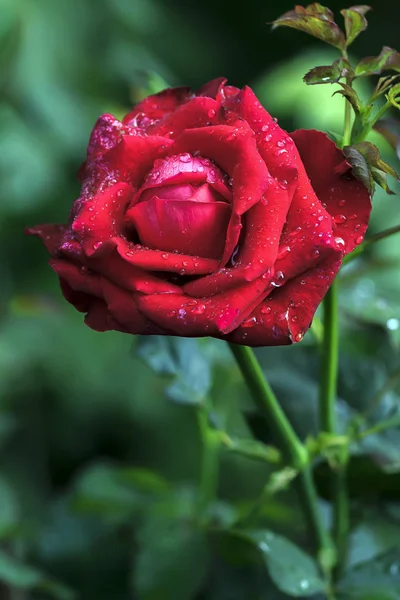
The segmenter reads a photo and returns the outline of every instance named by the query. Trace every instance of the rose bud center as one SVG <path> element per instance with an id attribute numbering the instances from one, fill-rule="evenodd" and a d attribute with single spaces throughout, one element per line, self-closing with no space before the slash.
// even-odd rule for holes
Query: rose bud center
<path id="1" fill-rule="evenodd" d="M 214 164 L 208 159 L 186 153 L 156 161 L 145 182 L 132 201 L 126 214 L 126 224 L 129 230 L 134 228 L 140 243 L 149 248 L 217 259 L 221 258 L 224 250 L 227 228 L 231 212 L 231 192 L 229 188 L 227 176 Z"/>

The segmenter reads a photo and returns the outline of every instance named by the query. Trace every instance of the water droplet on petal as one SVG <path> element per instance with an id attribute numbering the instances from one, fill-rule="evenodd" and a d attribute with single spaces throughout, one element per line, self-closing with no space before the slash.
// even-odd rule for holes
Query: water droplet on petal
<path id="1" fill-rule="evenodd" d="M 214 109 L 209 109 L 207 113 L 209 118 L 211 118 L 215 117 L 216 114 L 216 110 Z"/>
<path id="2" fill-rule="evenodd" d="M 345 223 L 347 219 L 345 215 L 341 214 L 337 214 L 339 215 L 335 215 L 333 221 L 337 224 L 341 224 Z"/>
<path id="3" fill-rule="evenodd" d="M 199 305 L 191 309 L 190 313 L 200 315 L 204 313 L 206 309 L 206 305 L 204 304 L 199 304 Z"/>
<path id="4" fill-rule="evenodd" d="M 270 313 L 271 311 L 271 307 L 266 305 L 263 305 L 261 309 L 261 313 L 266 314 Z"/>
<path id="5" fill-rule="evenodd" d="M 169 254 L 168 253 L 164 253 L 162 254 L 161 255 L 162 259 L 167 260 L 169 258 Z"/>
<path id="6" fill-rule="evenodd" d="M 345 246 L 345 240 L 344 242 L 343 238 L 339 237 L 335 237 L 334 239 L 336 244 L 343 247 Z"/>
<path id="7" fill-rule="evenodd" d="M 242 323 L 242 327 L 249 328 L 253 327 L 255 326 L 257 321 L 256 317 L 250 317 Z"/>
<path id="8" fill-rule="evenodd" d="M 271 135 L 273 134 L 270 134 L 266 135 L 264 139 L 265 139 L 266 142 L 270 142 L 271 141 L 273 136 Z"/>
<path id="9" fill-rule="evenodd" d="M 191 158 L 192 158 L 190 154 L 189 153 L 185 153 L 179 156 L 179 160 L 184 163 L 186 163 L 190 162 Z"/>
<path id="10" fill-rule="evenodd" d="M 355 241 L 355 242 L 357 245 L 361 243 L 363 240 L 363 236 L 358 236 Z"/>
<path id="11" fill-rule="evenodd" d="M 290 247 L 286 245 L 287 246 L 282 246 L 279 250 L 277 256 L 277 260 L 282 259 L 288 255 L 290 253 L 291 249 Z"/>
<path id="12" fill-rule="evenodd" d="M 342 199 L 338 201 L 338 206 L 342 207 L 346 204 L 346 200 L 344 199 Z"/>
<path id="13" fill-rule="evenodd" d="M 266 131 L 269 129 L 269 125 L 267 124 L 266 124 L 261 127 L 261 131 L 265 132 Z"/>
<path id="14" fill-rule="evenodd" d="M 312 257 L 315 258 L 319 257 L 320 253 L 320 250 L 318 249 L 314 249 L 312 253 Z"/>

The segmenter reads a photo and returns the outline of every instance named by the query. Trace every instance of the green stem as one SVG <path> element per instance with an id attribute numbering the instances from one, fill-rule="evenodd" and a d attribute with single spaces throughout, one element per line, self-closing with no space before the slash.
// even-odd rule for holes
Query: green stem
<path id="1" fill-rule="evenodd" d="M 400 232 L 400 224 L 391 228 L 382 231 L 372 236 L 367 239 L 354 250 L 351 254 L 346 256 L 343 261 L 343 265 L 347 264 L 352 261 L 364 252 L 365 248 L 374 243 L 383 239 L 385 239 L 395 234 Z"/>
<path id="2" fill-rule="evenodd" d="M 336 433 L 336 423 L 335 410 L 338 367 L 339 344 L 338 323 L 338 297 L 337 282 L 334 282 L 328 291 L 324 300 L 323 306 L 324 310 L 323 321 L 323 335 L 322 348 L 323 350 L 319 408 L 320 408 L 320 422 L 322 431 L 334 434 Z"/>
<path id="3" fill-rule="evenodd" d="M 197 417 L 202 443 L 202 458 L 200 484 L 199 497 L 199 514 L 204 517 L 211 503 L 215 498 L 217 493 L 219 474 L 219 450 L 220 444 L 218 436 L 209 425 L 206 411 L 201 406 L 197 412 Z"/>
<path id="4" fill-rule="evenodd" d="M 323 350 L 321 378 L 319 403 L 321 428 L 322 431 L 335 435 L 337 429 L 335 407 L 337 396 L 337 388 L 339 345 L 338 302 L 338 284 L 334 281 L 324 300 L 324 334 L 322 346 Z M 333 507 L 333 536 L 337 553 L 336 575 L 339 575 L 346 560 L 347 540 L 349 529 L 349 508 L 347 488 L 347 477 L 348 447 L 341 448 L 338 454 L 336 467 L 332 472 L 331 486 Z"/>
<path id="5" fill-rule="evenodd" d="M 317 497 L 307 450 L 298 437 L 280 405 L 274 393 L 265 377 L 253 352 L 249 347 L 230 344 L 231 349 L 256 404 L 266 416 L 286 459 L 292 467 L 300 472 L 296 479 L 299 495 L 308 521 L 311 529 L 321 566 L 325 574 L 329 576 L 329 572 L 332 565 L 332 546 L 329 534 L 321 520 Z"/>
<path id="6" fill-rule="evenodd" d="M 384 114 L 391 106 L 390 102 L 387 101 L 377 112 L 371 121 L 367 123 L 355 140 L 356 143 L 365 140 L 375 124 Z"/>

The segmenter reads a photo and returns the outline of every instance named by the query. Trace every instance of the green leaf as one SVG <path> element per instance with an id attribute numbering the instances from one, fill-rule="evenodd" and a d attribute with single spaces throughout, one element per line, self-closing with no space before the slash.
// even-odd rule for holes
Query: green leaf
<path id="1" fill-rule="evenodd" d="M 349 85 L 342 82 L 338 82 L 342 87 L 342 89 L 335 91 L 333 95 L 338 94 L 342 95 L 349 101 L 353 108 L 356 114 L 360 113 L 363 107 L 361 102 L 356 91 Z"/>
<path id="2" fill-rule="evenodd" d="M 187 404 L 199 404 L 203 402 L 211 388 L 212 383 L 210 362 L 201 348 L 201 341 L 189 338 L 169 338 L 165 336 L 152 336 L 152 337 L 139 339 L 138 352 L 145 362 L 158 373 L 175 375 L 173 382 L 166 388 L 166 393 L 169 398 L 177 402 Z"/>
<path id="3" fill-rule="evenodd" d="M 374 126 L 373 129 L 380 133 L 390 145 L 396 152 L 398 158 L 400 159 L 400 120 L 392 118 L 380 119 Z"/>
<path id="4" fill-rule="evenodd" d="M 162 514 L 149 514 L 143 524 L 138 535 L 137 541 L 139 548 L 135 561 L 133 576 L 133 586 L 141 600 L 190 600 L 195 597 L 205 577 L 208 566 L 209 555 L 207 543 L 203 532 L 195 529 L 187 520 L 172 518 Z"/>
<path id="5" fill-rule="evenodd" d="M 340 11 L 344 18 L 345 24 L 346 38 L 346 46 L 348 47 L 356 38 L 361 32 L 365 30 L 368 24 L 366 19 L 364 15 L 372 8 L 366 5 L 359 5 L 357 6 L 353 6 L 348 9 L 344 9 Z"/>
<path id="6" fill-rule="evenodd" d="M 391 103 L 391 105 L 398 109 L 400 109 L 400 83 L 399 83 L 390 88 L 389 92 L 386 96 L 387 100 Z"/>
<path id="7" fill-rule="evenodd" d="M 345 594 L 345 598 L 357 600 L 362 599 L 373 598 L 389 600 L 400 600 L 400 547 L 395 547 L 390 550 L 369 560 L 354 565 L 350 571 L 346 572 L 338 585 L 338 592 Z"/>
<path id="8" fill-rule="evenodd" d="M 300 548 L 284 537 L 267 530 L 262 531 L 246 532 L 239 532 L 239 535 L 243 536 L 255 543 L 262 556 L 271 577 L 278 589 L 287 594 L 294 597 L 300 597 L 311 596 L 325 591 L 326 586 L 320 575 L 316 562 Z"/>
<path id="9" fill-rule="evenodd" d="M 348 146 L 343 148 L 343 152 L 345 156 L 347 161 L 351 164 L 352 170 L 353 175 L 363 183 L 371 196 L 374 192 L 375 187 L 373 178 L 364 155 L 357 149 L 352 146 Z"/>
<path id="10" fill-rule="evenodd" d="M 363 182 L 371 194 L 374 189 L 374 181 L 385 188 L 391 193 L 385 182 L 384 174 L 390 175 L 398 181 L 400 181 L 399 177 L 395 170 L 388 164 L 382 160 L 380 153 L 377 147 L 369 142 L 361 142 L 351 146 L 347 146 L 343 150 L 347 160 L 352 166 L 352 171 L 355 176 Z"/>
<path id="11" fill-rule="evenodd" d="M 314 3 L 304 7 L 296 5 L 295 9 L 287 12 L 273 22 L 273 29 L 282 26 L 290 27 L 307 33 L 319 39 L 340 49 L 344 49 L 346 45 L 344 34 L 334 21 L 334 15 L 328 8 L 323 6 L 318 3 Z"/>
<path id="12" fill-rule="evenodd" d="M 24 590 L 36 589 L 46 591 L 59 600 L 72 600 L 75 596 L 73 592 L 66 587 L 54 580 L 48 577 L 37 569 L 22 563 L 13 557 L 0 550 L 0 581 L 13 588 Z"/>
<path id="13" fill-rule="evenodd" d="M 392 70 L 400 73 L 400 53 L 389 47 L 384 46 L 378 56 L 372 57 L 366 57 L 359 62 L 355 69 L 355 77 L 363 76 L 367 76 L 375 74 L 379 74 L 385 71 Z"/>
<path id="14" fill-rule="evenodd" d="M 342 58 L 340 58 L 330 65 L 316 67 L 310 70 L 303 78 L 304 82 L 308 85 L 331 83 L 338 82 L 340 78 L 345 77 L 352 74 L 352 70 L 348 61 Z"/>
<path id="15" fill-rule="evenodd" d="M 104 516 L 113 517 L 124 521 L 131 518 L 132 514 L 139 509 L 146 507 L 152 496 L 164 493 L 168 488 L 166 482 L 159 476 L 146 470 L 130 468 L 122 468 L 108 463 L 97 463 L 87 468 L 78 478 L 75 483 L 72 501 L 75 509 L 86 512 L 98 513 Z"/>

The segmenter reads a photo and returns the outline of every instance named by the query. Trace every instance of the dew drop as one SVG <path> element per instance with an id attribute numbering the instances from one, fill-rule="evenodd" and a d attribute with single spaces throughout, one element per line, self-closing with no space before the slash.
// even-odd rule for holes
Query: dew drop
<path id="1" fill-rule="evenodd" d="M 167 260 L 169 258 L 169 254 L 168 253 L 164 253 L 162 254 L 161 255 L 162 259 Z"/>
<path id="2" fill-rule="evenodd" d="M 320 253 L 321 252 L 317 249 L 314 249 L 312 253 L 312 257 L 315 258 L 319 257 Z"/>
<path id="3" fill-rule="evenodd" d="M 267 124 L 266 124 L 261 127 L 261 131 L 265 132 L 266 131 L 269 129 L 269 125 Z"/>
<path id="4" fill-rule="evenodd" d="M 355 241 L 355 242 L 357 245 L 361 243 L 363 240 L 363 236 L 358 236 Z"/>
<path id="5" fill-rule="evenodd" d="M 342 207 L 346 204 L 346 200 L 344 199 L 340 199 L 338 202 L 338 206 Z"/>
<path id="6" fill-rule="evenodd" d="M 205 312 L 206 308 L 205 304 L 200 304 L 195 307 L 192 308 L 190 312 L 193 314 L 201 315 L 202 314 Z"/>
<path id="7" fill-rule="evenodd" d="M 207 113 L 209 118 L 211 118 L 215 117 L 216 113 L 216 110 L 214 109 L 209 109 Z"/>
<path id="8" fill-rule="evenodd" d="M 287 143 L 283 140 L 279 140 L 276 145 L 281 148 L 285 146 L 286 144 Z"/>
<path id="9" fill-rule="evenodd" d="M 172 317 L 176 315 L 176 312 L 177 311 L 173 310 L 167 313 L 167 315 L 168 317 Z"/>
<path id="10" fill-rule="evenodd" d="M 271 141 L 273 136 L 271 135 L 273 134 L 267 134 L 265 137 L 265 141 L 268 142 L 270 142 Z"/>
<path id="11" fill-rule="evenodd" d="M 253 317 L 249 318 L 242 323 L 242 327 L 246 328 L 250 328 L 255 326 L 257 321 L 256 318 L 257 317 Z"/>
<path id="12" fill-rule="evenodd" d="M 279 250 L 277 255 L 277 259 L 279 260 L 284 258 L 290 253 L 291 249 L 290 247 L 286 245 L 287 246 L 282 246 Z"/>
<path id="13" fill-rule="evenodd" d="M 335 237 L 334 239 L 336 244 L 343 247 L 345 246 L 345 240 L 344 242 L 343 238 L 339 237 Z"/>
<path id="14" fill-rule="evenodd" d="M 188 153 L 184 153 L 179 156 L 179 160 L 184 163 L 186 163 L 190 162 L 191 158 L 192 158 L 190 154 Z"/>
<path id="15" fill-rule="evenodd" d="M 337 214 L 339 215 L 335 215 L 333 221 L 337 224 L 341 224 L 345 223 L 347 219 L 345 215 L 341 214 Z"/>
<path id="16" fill-rule="evenodd" d="M 265 314 L 269 314 L 271 311 L 271 307 L 266 305 L 263 305 L 261 309 L 261 313 Z"/>

